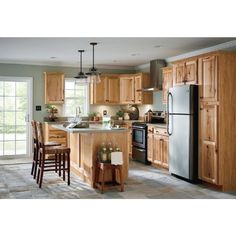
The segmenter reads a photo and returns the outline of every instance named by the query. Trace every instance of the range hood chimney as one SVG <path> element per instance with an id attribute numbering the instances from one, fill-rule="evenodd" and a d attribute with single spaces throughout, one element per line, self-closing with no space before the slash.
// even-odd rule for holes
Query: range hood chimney
<path id="1" fill-rule="evenodd" d="M 165 67 L 166 65 L 166 64 L 165 60 L 159 59 L 155 60 L 150 61 L 150 87 L 144 88 L 143 87 L 142 91 L 149 92 L 157 91 L 162 90 L 162 72 L 161 68 Z"/>

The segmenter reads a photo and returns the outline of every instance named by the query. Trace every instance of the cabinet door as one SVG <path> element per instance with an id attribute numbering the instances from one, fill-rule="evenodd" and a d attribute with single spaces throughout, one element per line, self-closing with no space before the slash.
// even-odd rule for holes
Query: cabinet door
<path id="1" fill-rule="evenodd" d="M 121 77 L 120 80 L 120 102 L 123 104 L 130 104 L 134 103 L 134 77 L 132 76 L 128 76 L 126 77 Z"/>
<path id="2" fill-rule="evenodd" d="M 142 76 L 140 75 L 136 76 L 134 78 L 134 85 L 135 93 L 134 91 L 135 100 L 135 104 L 141 104 L 142 102 L 142 93 L 141 91 L 137 91 L 137 90 L 141 90 L 142 88 Z"/>
<path id="3" fill-rule="evenodd" d="M 101 82 L 96 84 L 94 84 L 92 85 L 93 89 L 92 88 L 93 92 L 92 90 L 93 96 L 93 103 L 96 104 L 102 104 L 106 103 L 107 93 L 106 89 L 107 85 L 107 77 L 105 76 L 101 76 Z"/>
<path id="4" fill-rule="evenodd" d="M 62 73 L 50 73 L 46 72 L 44 73 L 45 91 L 45 104 L 60 104 L 64 103 L 64 74 Z"/>
<path id="5" fill-rule="evenodd" d="M 147 157 L 148 161 L 153 162 L 153 158 L 154 142 L 153 134 L 154 133 L 150 132 L 148 134 L 148 142 Z"/>
<path id="6" fill-rule="evenodd" d="M 217 151 L 217 126 L 218 106 L 216 105 L 211 105 L 207 104 L 202 107 L 200 111 L 201 118 L 200 119 L 200 160 L 201 166 L 200 164 L 201 169 L 200 174 L 201 172 L 201 179 L 207 182 L 217 184 L 219 183 L 218 177 L 219 175 L 218 158 Z"/>
<path id="7" fill-rule="evenodd" d="M 195 60 L 187 61 L 185 64 L 185 77 L 184 82 L 187 84 L 197 84 L 197 59 Z"/>
<path id="8" fill-rule="evenodd" d="M 106 102 L 114 104 L 118 104 L 120 101 L 120 92 L 119 94 L 120 88 L 120 83 L 118 75 L 116 78 L 115 76 L 109 77 L 111 76 L 107 77 L 107 82 L 106 91 L 107 89 L 106 94 L 107 94 L 106 101 Z"/>
<path id="9" fill-rule="evenodd" d="M 162 165 L 162 155 L 161 157 L 162 149 L 162 139 L 160 135 L 158 135 L 154 134 L 153 137 L 154 137 L 153 140 L 154 140 L 153 143 L 153 150 L 154 148 L 153 157 L 153 163 L 160 165 Z"/>
<path id="10" fill-rule="evenodd" d="M 185 63 L 183 62 L 181 63 L 177 63 L 173 65 L 173 84 L 174 86 L 176 85 L 180 85 L 185 83 L 183 82 L 185 78 Z"/>
<path id="11" fill-rule="evenodd" d="M 167 95 L 169 88 L 173 86 L 173 72 L 171 68 L 166 68 L 168 69 L 163 69 L 163 96 L 162 103 L 165 104 L 167 103 Z"/>
<path id="12" fill-rule="evenodd" d="M 218 73 L 217 60 L 217 56 L 213 55 L 215 56 L 211 56 L 200 58 L 199 61 L 199 80 L 201 84 L 200 98 L 205 101 L 218 101 L 218 93 L 217 89 L 218 83 Z"/>
<path id="13" fill-rule="evenodd" d="M 168 162 L 169 164 L 168 159 L 169 143 L 169 141 L 168 137 L 163 137 L 162 142 L 162 165 L 164 168 L 168 168 L 169 167 Z"/>

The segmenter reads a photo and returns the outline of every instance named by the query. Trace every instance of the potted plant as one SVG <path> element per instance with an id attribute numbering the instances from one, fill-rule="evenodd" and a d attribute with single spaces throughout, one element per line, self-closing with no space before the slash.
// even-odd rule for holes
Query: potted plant
<path id="1" fill-rule="evenodd" d="M 49 103 L 46 107 L 48 114 L 49 112 L 49 117 L 48 117 L 50 121 L 55 121 L 57 118 L 55 114 L 58 112 L 58 108 L 57 110 L 56 106 L 50 104 Z"/>
<path id="2" fill-rule="evenodd" d="M 94 118 L 96 117 L 97 113 L 95 112 L 90 112 L 88 115 L 90 121 L 94 121 L 95 119 Z"/>
<path id="3" fill-rule="evenodd" d="M 118 110 L 120 111 L 116 112 L 116 116 L 118 117 L 118 120 L 123 120 L 124 112 L 122 110 Z"/>

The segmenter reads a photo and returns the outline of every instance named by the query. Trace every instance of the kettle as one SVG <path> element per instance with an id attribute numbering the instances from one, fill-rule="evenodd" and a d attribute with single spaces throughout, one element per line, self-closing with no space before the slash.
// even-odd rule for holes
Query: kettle
<path id="1" fill-rule="evenodd" d="M 150 109 L 145 113 L 144 118 L 145 122 L 150 123 L 151 121 L 151 120 L 153 113 L 151 109 Z"/>

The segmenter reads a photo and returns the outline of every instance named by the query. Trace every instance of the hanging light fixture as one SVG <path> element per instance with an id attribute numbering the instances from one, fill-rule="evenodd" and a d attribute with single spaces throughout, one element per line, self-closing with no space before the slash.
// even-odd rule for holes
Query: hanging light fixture
<path id="1" fill-rule="evenodd" d="M 78 72 L 78 75 L 73 78 L 80 79 L 80 81 L 86 81 L 87 83 L 87 78 L 88 78 L 82 70 L 82 53 L 85 51 L 83 50 L 78 50 L 78 51 L 80 54 L 80 72 Z M 76 80 L 75 82 L 77 82 Z"/>
<path id="2" fill-rule="evenodd" d="M 88 75 L 88 79 L 90 83 L 97 83 L 101 82 L 100 75 L 101 73 L 97 70 L 98 69 L 94 67 L 94 46 L 98 44 L 96 42 L 92 42 L 89 44 L 93 46 L 93 63 L 91 68 L 90 68 L 88 73 L 85 74 Z"/>

